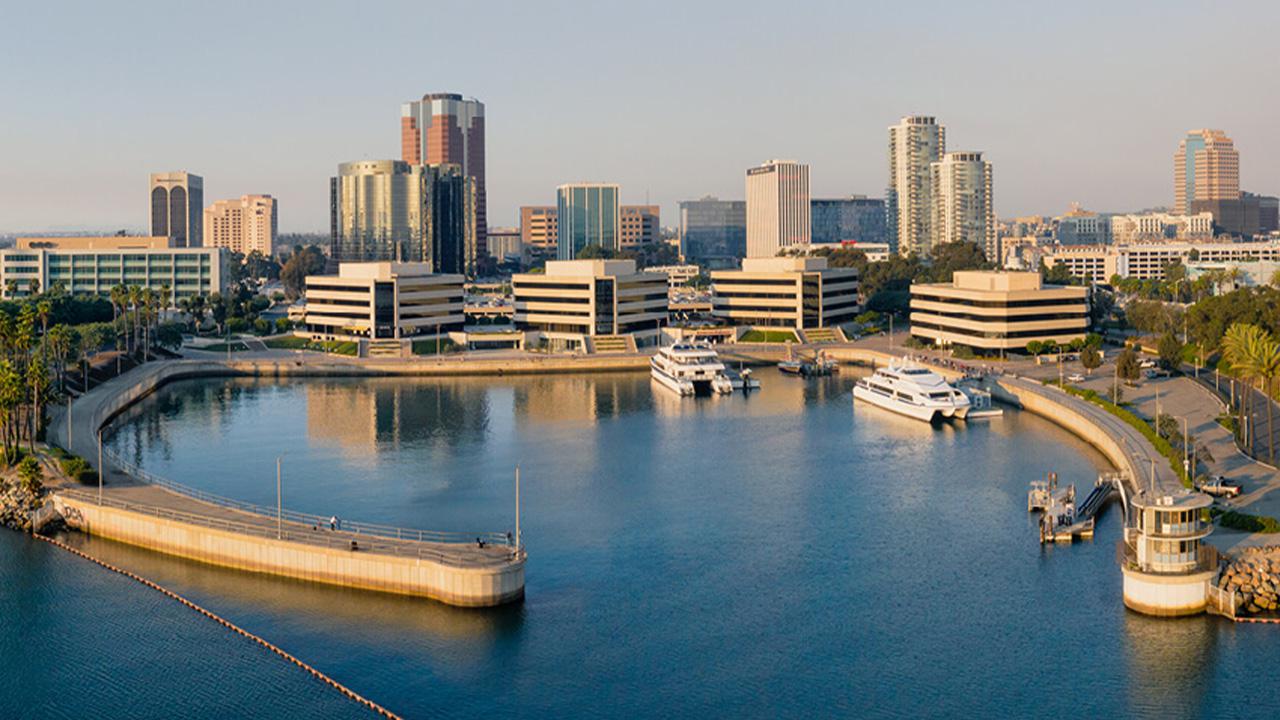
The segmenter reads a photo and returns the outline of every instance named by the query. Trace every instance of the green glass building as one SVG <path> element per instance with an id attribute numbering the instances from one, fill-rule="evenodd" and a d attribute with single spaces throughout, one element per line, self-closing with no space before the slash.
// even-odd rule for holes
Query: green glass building
<path id="1" fill-rule="evenodd" d="M 617 252 L 620 245 L 619 185 L 614 184 L 591 183 L 561 185 L 557 190 L 557 203 L 559 226 L 557 257 L 561 260 L 571 260 L 577 258 L 582 249 L 591 244 Z"/>

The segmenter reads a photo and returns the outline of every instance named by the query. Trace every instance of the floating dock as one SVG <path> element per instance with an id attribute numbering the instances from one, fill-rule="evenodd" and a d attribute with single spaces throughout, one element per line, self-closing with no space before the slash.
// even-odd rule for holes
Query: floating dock
<path id="1" fill-rule="evenodd" d="M 1077 539 L 1092 539 L 1097 515 L 1111 498 L 1120 494 L 1119 476 L 1108 473 L 1100 475 L 1089 495 L 1080 504 L 1076 506 L 1074 485 L 1058 488 L 1056 474 L 1050 473 L 1048 480 L 1032 482 L 1028 495 L 1028 511 L 1043 511 L 1039 526 L 1040 543 L 1070 543 Z"/>

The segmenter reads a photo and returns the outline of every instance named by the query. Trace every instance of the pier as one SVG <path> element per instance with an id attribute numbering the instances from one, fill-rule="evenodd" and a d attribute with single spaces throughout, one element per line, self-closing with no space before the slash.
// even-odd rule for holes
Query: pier
<path id="1" fill-rule="evenodd" d="M 66 484 L 53 488 L 52 503 L 71 528 L 113 540 L 214 565 L 348 587 L 429 598 L 451 605 L 476 607 L 500 605 L 523 598 L 526 553 L 519 536 L 518 519 L 515 532 L 447 533 L 374 524 L 345 518 L 334 524 L 329 518 L 276 508 L 265 508 L 208 493 L 151 474 L 104 451 L 99 457 L 98 434 L 117 414 L 171 380 L 196 376 L 250 374 L 238 363 L 163 361 L 146 365 L 100 385 L 72 403 L 69 443 L 65 415 L 49 424 L 50 439 L 99 466 L 104 480 L 98 488 Z"/>
<path id="2" fill-rule="evenodd" d="M 1050 473 L 1049 481 L 1034 481 L 1028 494 L 1028 511 L 1039 510 L 1043 512 L 1039 526 L 1040 543 L 1072 542 L 1077 538 L 1092 539 L 1097 516 L 1108 501 L 1117 495 L 1124 495 L 1124 487 L 1120 476 L 1110 472 L 1100 475 L 1089 495 L 1077 507 L 1074 484 L 1058 489 L 1056 474 Z"/>

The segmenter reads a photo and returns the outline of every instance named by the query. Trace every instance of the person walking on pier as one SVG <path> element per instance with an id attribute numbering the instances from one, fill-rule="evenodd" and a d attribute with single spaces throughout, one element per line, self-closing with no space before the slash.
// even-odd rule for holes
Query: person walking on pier
<path id="1" fill-rule="evenodd" d="M 336 515 L 330 517 L 330 521 L 331 531 L 337 531 L 337 525 L 338 521 Z"/>

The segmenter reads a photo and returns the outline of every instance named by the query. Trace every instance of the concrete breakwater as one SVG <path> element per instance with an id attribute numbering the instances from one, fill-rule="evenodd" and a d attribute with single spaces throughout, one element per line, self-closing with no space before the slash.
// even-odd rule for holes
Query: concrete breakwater
<path id="1" fill-rule="evenodd" d="M 109 457 L 103 457 L 105 483 L 102 494 L 72 485 L 53 489 L 50 501 L 70 528 L 159 552 L 226 567 L 363 589 L 425 597 L 453 605 L 475 607 L 500 605 L 523 598 L 525 553 L 499 533 L 482 533 L 483 542 L 438 533 L 350 523 L 335 531 L 320 519 L 289 512 L 280 518 L 245 505 L 181 488 L 175 483 L 158 484 L 138 469 L 115 468 Z M 170 381 L 191 377 L 375 374 L 353 372 L 345 362 L 331 369 L 283 361 L 168 361 L 149 364 L 105 383 L 73 402 L 71 443 L 65 439 L 65 421 L 50 423 L 50 439 L 91 460 L 97 460 L 97 434 L 113 417 Z"/>

